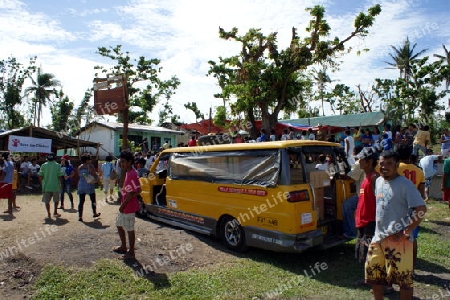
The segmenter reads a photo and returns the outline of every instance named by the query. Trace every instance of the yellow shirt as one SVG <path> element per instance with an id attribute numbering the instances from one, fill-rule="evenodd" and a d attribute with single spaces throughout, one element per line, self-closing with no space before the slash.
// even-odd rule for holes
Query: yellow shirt
<path id="1" fill-rule="evenodd" d="M 413 143 L 416 144 L 420 145 L 425 147 L 430 141 L 430 132 L 428 131 L 418 130 L 417 134 L 416 135 Z"/>
<path id="2" fill-rule="evenodd" d="M 417 166 L 413 164 L 406 164 L 401 162 L 399 165 L 398 171 L 399 175 L 406 176 L 404 177 L 408 178 L 418 189 L 420 185 L 425 183 L 425 177 L 422 169 Z"/>

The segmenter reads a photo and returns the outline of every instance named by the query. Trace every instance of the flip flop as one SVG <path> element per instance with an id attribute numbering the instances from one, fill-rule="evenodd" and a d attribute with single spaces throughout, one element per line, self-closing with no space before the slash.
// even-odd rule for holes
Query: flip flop
<path id="1" fill-rule="evenodd" d="M 120 254 L 126 254 L 127 252 L 127 250 L 122 250 L 124 249 L 119 246 L 116 247 L 115 246 L 112 250 L 112 251 L 117 253 Z"/>

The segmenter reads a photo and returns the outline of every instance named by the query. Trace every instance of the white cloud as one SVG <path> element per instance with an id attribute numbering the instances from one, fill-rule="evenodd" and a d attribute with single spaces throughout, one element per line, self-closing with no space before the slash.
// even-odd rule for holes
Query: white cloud
<path id="1" fill-rule="evenodd" d="M 195 101 L 206 114 L 210 107 L 220 105 L 222 101 L 212 96 L 220 91 L 214 78 L 206 76 L 209 60 L 218 61 L 219 56 L 226 57 L 238 54 L 240 50 L 239 43 L 219 39 L 219 26 L 228 31 L 235 27 L 239 28 L 239 34 L 245 34 L 249 28 L 260 28 L 264 34 L 276 31 L 280 50 L 286 48 L 291 40 L 291 27 L 296 27 L 300 36 L 305 37 L 305 28 L 311 17 L 304 9 L 320 3 L 326 6 L 326 17 L 332 29 L 330 37 L 348 35 L 353 29 L 353 21 L 356 14 L 374 4 L 372 0 L 359 3 L 347 2 L 285 0 L 281 3 L 268 0 L 231 0 L 226 2 L 202 0 L 194 1 L 171 0 L 165 1 L 143 0 L 130 0 L 125 3 L 119 0 L 109 0 L 108 4 L 86 1 L 81 3 L 47 0 L 52 9 L 42 9 L 33 1 L 2 0 L 0 4 L 0 32 L 3 41 L 0 54 L 4 58 L 11 55 L 18 58 L 27 58 L 36 54 L 45 72 L 54 73 L 62 83 L 66 94 L 78 105 L 84 95 L 85 90 L 92 85 L 94 65 L 105 65 L 112 62 L 95 53 L 98 46 L 113 47 L 120 44 L 123 51 L 128 51 L 132 57 L 160 58 L 164 80 L 175 74 L 182 82 L 172 101 L 174 112 L 182 116 L 184 122 L 194 122 L 194 114 L 184 108 L 182 104 Z M 417 49 L 430 48 L 428 53 L 443 53 L 441 44 L 450 44 L 450 22 L 447 17 L 448 11 L 433 12 L 433 18 L 424 9 L 432 9 L 437 0 L 430 1 L 404 0 L 381 0 L 382 11 L 366 39 L 354 39 L 348 45 L 354 51 L 342 57 L 343 62 L 339 72 L 330 74 L 332 78 L 353 87 L 360 83 L 362 88 L 370 87 L 376 77 L 395 78 L 398 74 L 397 70 L 386 69 L 387 65 L 383 61 L 389 60 L 390 45 L 398 47 L 408 35 L 412 42 L 418 42 Z M 357 56 L 355 51 L 370 48 L 369 52 Z M 335 14 L 332 8 L 337 6 L 346 13 Z M 158 107 L 153 112 L 153 120 L 157 119 Z"/>

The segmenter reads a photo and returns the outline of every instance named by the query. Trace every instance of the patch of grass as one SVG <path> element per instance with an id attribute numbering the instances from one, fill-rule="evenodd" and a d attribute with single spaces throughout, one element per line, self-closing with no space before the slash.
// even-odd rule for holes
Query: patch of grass
<path id="1" fill-rule="evenodd" d="M 119 261 L 101 260 L 92 268 L 78 270 L 52 266 L 45 267 L 36 284 L 35 299 L 328 299 L 371 299 L 369 288 L 354 285 L 355 282 L 363 278 L 363 266 L 354 259 L 354 241 L 349 243 L 324 251 L 312 251 L 298 255 L 277 253 L 255 249 L 244 255 L 226 263 L 219 263 L 210 267 L 169 274 L 163 279 L 156 277 L 136 277 L 132 269 Z M 421 298 L 438 294 L 440 290 L 444 291 L 450 280 L 450 260 L 448 260 L 448 245 L 450 238 L 448 228 L 450 224 L 448 204 L 430 200 L 426 221 L 422 222 L 419 240 L 419 258 L 417 264 L 418 274 L 415 278 L 417 295 Z"/>

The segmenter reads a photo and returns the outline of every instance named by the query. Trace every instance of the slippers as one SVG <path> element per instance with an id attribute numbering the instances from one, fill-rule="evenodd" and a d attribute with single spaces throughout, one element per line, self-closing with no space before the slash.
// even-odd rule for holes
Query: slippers
<path id="1" fill-rule="evenodd" d="M 13 210 L 20 211 L 21 209 L 21 207 L 19 206 L 15 206 L 17 207 L 13 207 Z"/>
<path id="2" fill-rule="evenodd" d="M 126 248 L 125 250 L 121 247 L 119 246 L 117 246 L 113 248 L 112 251 L 117 253 L 120 254 L 126 254 L 127 252 Z"/>
<path id="3" fill-rule="evenodd" d="M 57 213 L 52 216 L 56 217 L 61 217 L 61 214 Z"/>
<path id="4" fill-rule="evenodd" d="M 12 214 L 12 211 L 8 210 L 6 210 L 2 213 Z"/>

